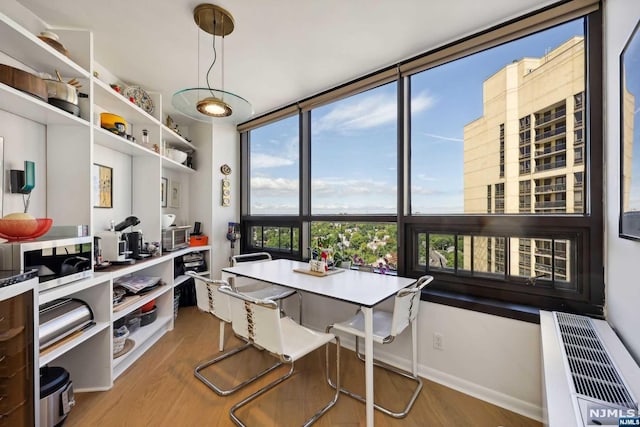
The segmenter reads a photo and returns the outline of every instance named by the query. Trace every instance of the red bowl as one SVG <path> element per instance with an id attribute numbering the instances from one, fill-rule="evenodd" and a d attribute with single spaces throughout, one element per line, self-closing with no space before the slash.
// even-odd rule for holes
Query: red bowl
<path id="1" fill-rule="evenodd" d="M 32 239 L 39 237 L 43 235 L 50 230 L 53 222 L 52 218 L 37 218 L 35 219 L 0 219 L 0 237 L 10 241 L 16 241 Z"/>
<path id="2" fill-rule="evenodd" d="M 147 303 L 141 306 L 141 312 L 144 313 L 151 311 L 155 306 L 155 298 Z"/>

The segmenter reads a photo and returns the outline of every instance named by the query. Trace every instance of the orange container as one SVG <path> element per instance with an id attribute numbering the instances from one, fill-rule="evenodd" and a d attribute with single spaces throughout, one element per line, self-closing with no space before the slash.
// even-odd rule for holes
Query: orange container
<path id="1" fill-rule="evenodd" d="M 190 238 L 190 246 L 204 246 L 208 244 L 208 236 L 204 235 L 191 235 Z"/>

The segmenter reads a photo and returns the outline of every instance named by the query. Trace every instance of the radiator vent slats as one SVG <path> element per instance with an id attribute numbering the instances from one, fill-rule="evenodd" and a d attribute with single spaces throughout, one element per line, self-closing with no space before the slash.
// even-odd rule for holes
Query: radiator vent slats
<path id="1" fill-rule="evenodd" d="M 575 389 L 578 394 L 586 397 L 599 400 L 630 409 L 636 409 L 635 403 L 600 340 L 589 318 L 584 316 L 556 312 L 557 323 L 560 331 L 564 349 L 572 375 Z"/>

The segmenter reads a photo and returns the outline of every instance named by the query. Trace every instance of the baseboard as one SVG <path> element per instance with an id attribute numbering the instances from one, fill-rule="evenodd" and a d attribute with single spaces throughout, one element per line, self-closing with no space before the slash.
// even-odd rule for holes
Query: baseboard
<path id="1" fill-rule="evenodd" d="M 419 366 L 419 372 L 420 376 L 452 389 L 456 390 L 468 395 L 535 420 L 542 422 L 542 409 L 541 407 L 474 383 L 428 367 Z"/>
<path id="2" fill-rule="evenodd" d="M 542 409 L 541 407 L 480 385 L 435 369 L 422 365 L 418 365 L 418 371 L 419 375 L 424 378 L 473 397 L 495 405 L 535 420 L 542 422 Z M 375 357 L 380 360 L 402 369 L 411 370 L 409 359 L 401 358 L 394 354 L 389 353 L 380 348 L 376 348 Z M 351 350 L 355 350 L 355 342 L 352 337 L 341 337 L 341 346 Z"/>

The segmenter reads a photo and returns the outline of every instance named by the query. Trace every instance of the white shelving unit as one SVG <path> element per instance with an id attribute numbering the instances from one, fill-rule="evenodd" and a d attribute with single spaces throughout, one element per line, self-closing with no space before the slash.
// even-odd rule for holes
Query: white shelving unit
<path id="1" fill-rule="evenodd" d="M 38 363 L 40 367 L 50 364 L 63 367 L 69 371 L 74 382 L 76 392 L 109 390 L 116 379 L 167 332 L 173 330 L 174 308 L 174 289 L 190 277 L 183 275 L 174 278 L 174 259 L 194 251 L 211 253 L 211 246 L 197 246 L 169 253 L 108 272 L 95 273 L 92 277 L 67 284 L 39 293 L 39 305 L 61 298 L 75 298 L 85 301 L 90 307 L 94 315 L 95 324 L 69 339 L 54 345 L 40 354 Z M 131 351 L 117 358 L 113 359 L 113 324 L 154 299 L 158 314 L 155 321 L 134 331 L 129 337 L 135 343 Z M 151 291 L 122 309 L 114 308 L 112 304 L 114 282 L 119 278 L 130 275 L 141 275 L 159 277 L 165 284 Z"/>
<path id="2" fill-rule="evenodd" d="M 89 123 L 78 117 L 74 116 L 31 95 L 13 88 L 0 82 L 0 110 L 10 111 L 14 114 L 42 124 L 49 125 L 88 126 Z"/>
<path id="3" fill-rule="evenodd" d="M 113 167 L 113 199 L 120 201 L 120 206 L 112 206 L 113 220 L 120 221 L 122 216 L 135 215 L 141 220 L 146 242 L 161 242 L 161 215 L 166 212 L 176 213 L 183 223 L 192 224 L 194 220 L 209 222 L 212 218 L 193 218 L 190 214 L 189 197 L 194 191 L 190 188 L 197 175 L 195 170 L 161 155 L 161 148 L 166 146 L 194 154 L 199 147 L 163 124 L 162 99 L 156 94 L 150 94 L 156 107 L 151 115 L 112 89 L 109 84 L 95 76 L 93 37 L 90 31 L 54 29 L 71 53 L 71 59 L 58 52 L 10 17 L 0 12 L 0 61 L 6 57 L 21 64 L 20 68 L 32 73 L 43 72 L 51 74 L 58 70 L 65 79 L 75 77 L 83 83 L 82 92 L 89 94 L 89 103 L 80 114 L 88 120 L 74 116 L 35 97 L 0 83 L 0 110 L 42 125 L 45 130 L 43 140 L 34 142 L 38 151 L 46 154 L 46 165 L 39 165 L 47 176 L 37 190 L 44 193 L 47 211 L 34 214 L 52 218 L 55 226 L 87 224 L 93 234 L 108 227 L 109 211 L 95 207 L 93 164 Z M 162 336 L 173 329 L 174 315 L 174 289 L 186 280 L 187 276 L 174 277 L 174 259 L 192 251 L 204 251 L 207 264 L 211 265 L 211 246 L 198 246 L 169 253 L 106 272 L 97 272 L 91 277 L 41 292 L 36 299 L 40 305 L 60 298 L 76 298 L 88 303 L 96 324 L 36 354 L 35 369 L 47 365 L 62 366 L 70 372 L 76 392 L 109 390 L 116 379 Z M 133 349 L 121 357 L 113 358 L 113 323 L 154 299 L 158 312 L 156 320 L 132 333 L 130 337 L 135 343 Z M 112 305 L 114 280 L 128 274 L 159 276 L 166 285 L 157 288 L 122 310 L 115 311 Z M 182 203 L 165 208 L 161 207 L 160 182 L 166 176 L 180 184 L 185 196 Z M 100 112 L 108 112 L 122 116 L 127 122 L 127 132 L 137 139 L 133 142 L 100 127 Z M 148 130 L 149 145 L 142 145 L 142 129 Z"/>
<path id="4" fill-rule="evenodd" d="M 53 67 L 58 70 L 63 75 L 71 75 L 88 78 L 91 74 L 76 63 L 57 51 L 9 17 L 0 12 L 0 40 L 2 40 L 2 52 L 22 63 L 27 65 L 34 69 L 43 70 Z"/>

